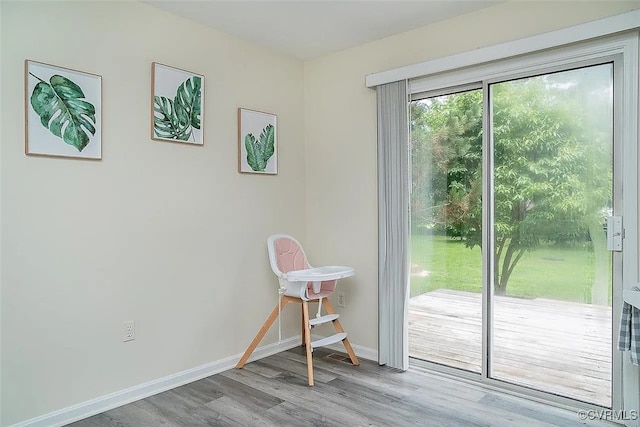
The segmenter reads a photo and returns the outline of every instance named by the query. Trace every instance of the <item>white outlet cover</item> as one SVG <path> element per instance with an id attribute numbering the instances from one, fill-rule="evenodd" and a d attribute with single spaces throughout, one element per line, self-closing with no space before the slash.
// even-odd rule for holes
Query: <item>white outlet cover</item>
<path id="1" fill-rule="evenodd" d="M 125 342 L 135 340 L 135 325 L 134 321 L 125 321 L 124 323 L 123 336 L 123 342 Z"/>

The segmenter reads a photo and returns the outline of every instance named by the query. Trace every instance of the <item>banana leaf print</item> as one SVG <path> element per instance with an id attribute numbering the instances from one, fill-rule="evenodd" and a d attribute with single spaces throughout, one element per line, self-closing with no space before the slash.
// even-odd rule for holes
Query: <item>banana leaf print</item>
<path id="1" fill-rule="evenodd" d="M 80 152 L 85 148 L 96 131 L 96 111 L 94 105 L 83 99 L 85 96 L 83 90 L 75 83 L 62 75 L 54 75 L 46 82 L 32 73 L 28 73 L 39 81 L 34 88 L 30 98 L 30 104 L 40 118 L 41 124 L 56 136 L 61 138 L 66 143 L 76 148 Z"/>
<path id="2" fill-rule="evenodd" d="M 265 171 L 269 159 L 273 156 L 274 152 L 275 130 L 273 125 L 270 124 L 265 127 L 257 140 L 254 135 L 250 133 L 245 136 L 245 146 L 247 153 L 247 164 L 255 171 Z"/>

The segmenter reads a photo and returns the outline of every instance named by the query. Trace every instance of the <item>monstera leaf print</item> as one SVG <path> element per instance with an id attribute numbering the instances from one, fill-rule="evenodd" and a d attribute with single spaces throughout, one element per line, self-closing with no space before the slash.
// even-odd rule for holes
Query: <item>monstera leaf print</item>
<path id="1" fill-rule="evenodd" d="M 201 78 L 197 76 L 193 76 L 182 83 L 178 88 L 174 99 L 172 100 L 166 97 L 158 96 L 154 96 L 154 129 L 156 136 L 167 139 L 188 140 L 193 136 L 193 129 L 200 129 L 201 125 Z"/>
<path id="2" fill-rule="evenodd" d="M 176 112 L 174 101 L 168 98 L 159 96 L 154 96 L 154 103 L 154 131 L 157 137 L 169 139 L 188 140 L 191 135 L 191 125 L 181 118 L 185 114 Z"/>
<path id="3" fill-rule="evenodd" d="M 265 127 L 257 140 L 254 135 L 250 133 L 245 136 L 245 146 L 247 153 L 247 164 L 255 171 L 264 171 L 267 165 L 268 161 L 274 153 L 274 148 L 275 134 L 273 125 L 270 124 Z"/>
<path id="4" fill-rule="evenodd" d="M 56 136 L 61 138 L 66 143 L 76 148 L 81 152 L 85 148 L 96 131 L 95 127 L 96 121 L 94 105 L 83 99 L 85 96 L 81 88 L 75 83 L 64 76 L 54 75 L 47 82 L 30 73 L 34 77 L 39 80 L 32 93 L 30 100 L 31 106 L 40 117 L 42 125 Z"/>
<path id="5" fill-rule="evenodd" d="M 178 88 L 174 102 L 178 111 L 183 113 L 182 119 L 191 125 L 194 129 L 200 129 L 201 99 L 201 77 L 194 76 L 181 84 Z"/>

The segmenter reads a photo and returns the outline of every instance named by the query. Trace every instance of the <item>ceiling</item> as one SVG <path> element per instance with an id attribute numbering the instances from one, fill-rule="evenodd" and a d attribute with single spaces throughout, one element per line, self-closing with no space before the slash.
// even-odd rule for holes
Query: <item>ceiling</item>
<path id="1" fill-rule="evenodd" d="M 502 1 L 464 0 L 375 0 L 366 1 L 298 0 L 280 1 L 210 0 L 206 1 L 176 0 L 143 0 L 143 2 L 257 44 L 263 45 L 302 60 L 309 60 L 341 50 L 411 30 L 438 21 L 494 5 Z"/>

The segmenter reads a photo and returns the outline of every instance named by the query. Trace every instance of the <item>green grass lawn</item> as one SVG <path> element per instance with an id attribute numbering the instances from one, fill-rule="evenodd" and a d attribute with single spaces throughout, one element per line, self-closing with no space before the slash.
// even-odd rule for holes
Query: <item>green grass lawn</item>
<path id="1" fill-rule="evenodd" d="M 542 246 L 531 252 L 525 253 L 515 268 L 508 284 L 507 295 L 523 297 L 538 297 L 579 302 L 591 302 L 591 286 L 594 275 L 594 258 L 591 247 L 570 247 Z M 442 288 L 475 292 L 482 292 L 482 276 L 481 251 L 479 247 L 468 249 L 462 241 L 443 236 L 413 235 L 411 239 L 411 296 Z"/>

